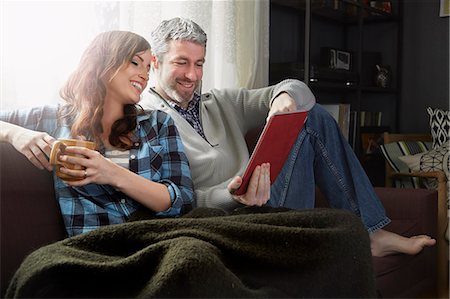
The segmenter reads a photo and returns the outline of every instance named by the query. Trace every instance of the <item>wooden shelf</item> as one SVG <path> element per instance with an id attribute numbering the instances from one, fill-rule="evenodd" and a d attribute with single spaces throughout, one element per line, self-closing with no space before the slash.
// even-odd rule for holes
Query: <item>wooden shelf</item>
<path id="1" fill-rule="evenodd" d="M 357 88 L 357 86 L 353 85 L 347 85 L 343 82 L 341 83 L 335 82 L 337 83 L 329 82 L 322 82 L 310 81 L 309 87 L 314 90 L 331 91 L 341 91 L 339 92 L 345 91 L 354 92 Z"/>
<path id="2" fill-rule="evenodd" d="M 361 89 L 363 92 L 378 93 L 397 93 L 398 91 L 398 89 L 396 88 L 384 88 L 373 86 L 362 86 Z"/>
<path id="3" fill-rule="evenodd" d="M 311 0 L 311 14 L 324 20 L 350 25 L 358 25 L 358 9 L 364 9 L 363 22 L 368 23 L 392 22 L 396 22 L 400 19 L 391 13 L 386 12 L 351 0 L 344 0 L 336 1 L 337 6 L 325 5 L 323 0 Z M 271 0 L 271 4 L 295 9 L 296 10 L 304 12 L 306 5 L 306 0 Z"/>
<path id="4" fill-rule="evenodd" d="M 366 110 L 374 112 L 379 111 L 388 117 L 382 120 L 394 130 L 398 127 L 398 120 L 399 100 L 401 93 L 401 75 L 402 27 L 401 19 L 403 4 L 401 0 L 392 0 L 390 13 L 368 5 L 370 1 L 360 0 L 270 0 L 271 7 L 274 11 L 274 33 L 278 36 L 274 39 L 278 43 L 282 42 L 284 47 L 292 47 L 288 51 L 283 49 L 277 52 L 278 48 L 274 43 L 275 58 L 270 62 L 270 82 L 275 83 L 287 78 L 294 78 L 305 81 L 320 101 L 333 104 L 340 103 L 346 103 L 350 104 L 356 124 L 353 128 L 354 132 L 352 144 L 356 153 L 360 156 L 360 133 L 368 129 L 359 126 L 360 116 L 359 112 Z M 329 48 L 351 52 L 351 71 L 325 69 L 329 65 L 326 60 L 336 56 L 323 57 L 321 48 Z M 374 86 L 374 68 L 376 64 L 391 66 L 392 88 L 383 88 Z M 278 35 L 284 31 L 289 35 L 289 40 L 280 39 Z M 376 34 L 380 41 L 367 38 L 372 34 Z M 298 36 L 293 36 L 292 32 L 296 32 Z M 388 26 L 378 26 L 386 23 Z M 309 67 L 305 72 L 304 67 Z"/>

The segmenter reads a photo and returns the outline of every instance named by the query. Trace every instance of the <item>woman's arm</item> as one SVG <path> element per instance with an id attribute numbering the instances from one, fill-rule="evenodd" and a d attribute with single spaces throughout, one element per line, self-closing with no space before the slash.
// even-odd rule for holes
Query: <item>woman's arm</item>
<path id="1" fill-rule="evenodd" d="M 159 112 L 152 115 L 158 118 L 158 122 L 152 129 L 159 128 L 157 138 L 161 148 L 157 158 L 152 157 L 144 158 L 138 168 L 157 168 L 161 178 L 156 182 L 152 181 L 118 165 L 105 158 L 98 152 L 76 147 L 67 147 L 66 152 L 81 154 L 87 158 L 62 156 L 61 160 L 85 166 L 87 177 L 79 181 L 67 182 L 70 186 L 80 186 L 91 183 L 102 184 L 107 184 L 122 192 L 153 211 L 160 212 L 165 215 L 178 215 L 193 205 L 194 196 L 189 166 L 178 132 L 171 118 L 165 113 Z M 74 170 L 62 169 L 62 171 L 75 176 L 84 177 L 84 170 Z M 159 159 L 163 160 L 157 163 L 161 166 L 153 166 L 150 161 Z"/>
<path id="2" fill-rule="evenodd" d="M 77 181 L 67 181 L 66 183 L 71 186 L 83 186 L 92 183 L 102 185 L 110 185 L 117 190 L 122 192 L 151 210 L 158 212 L 166 210 L 171 207 L 171 202 L 169 192 L 167 186 L 161 183 L 149 180 L 131 171 L 116 164 L 110 160 L 102 156 L 99 152 L 80 147 L 66 147 L 64 152 L 69 153 L 82 155 L 85 157 L 76 157 L 65 155 L 59 157 L 61 161 L 85 166 L 86 170 L 71 170 L 63 167 L 59 170 L 72 176 L 77 176 L 84 179 Z"/>

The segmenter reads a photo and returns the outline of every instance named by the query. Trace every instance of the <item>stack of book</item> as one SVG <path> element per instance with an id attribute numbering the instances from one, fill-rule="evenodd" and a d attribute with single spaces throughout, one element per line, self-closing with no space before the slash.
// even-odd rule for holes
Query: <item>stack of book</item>
<path id="1" fill-rule="evenodd" d="M 358 122 L 357 121 L 357 111 L 351 111 L 351 107 L 350 104 L 338 103 L 340 104 L 322 104 L 325 110 L 327 110 L 334 118 L 338 124 L 341 130 L 343 135 L 352 147 L 352 148 L 356 149 L 356 144 L 357 140 L 356 135 Z M 382 112 L 360 111 L 359 126 L 364 128 L 371 129 L 369 127 L 382 127 Z"/>

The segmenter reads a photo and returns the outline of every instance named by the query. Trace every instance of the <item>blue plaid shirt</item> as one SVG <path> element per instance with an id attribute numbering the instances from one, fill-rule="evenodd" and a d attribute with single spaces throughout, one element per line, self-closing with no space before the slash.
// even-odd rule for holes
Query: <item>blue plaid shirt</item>
<path id="1" fill-rule="evenodd" d="M 170 195 L 172 205 L 168 210 L 154 214 L 162 217 L 177 216 L 191 209 L 194 201 L 193 185 L 188 162 L 180 137 L 171 117 L 162 111 L 153 110 L 137 117 L 138 124 L 134 136 L 135 142 L 129 153 L 129 169 L 143 177 L 166 185 Z M 81 187 L 70 187 L 54 174 L 54 184 L 57 198 L 62 214 L 68 235 L 72 236 L 93 230 L 101 226 L 126 222 L 132 213 L 140 209 L 146 209 L 142 205 L 121 192 L 108 185 L 89 184 Z M 1 112 L 0 119 L 36 131 L 43 131 L 56 138 L 70 138 L 70 124 L 63 123 L 58 117 L 58 108 L 46 106 L 27 110 L 19 110 L 7 112 Z"/>

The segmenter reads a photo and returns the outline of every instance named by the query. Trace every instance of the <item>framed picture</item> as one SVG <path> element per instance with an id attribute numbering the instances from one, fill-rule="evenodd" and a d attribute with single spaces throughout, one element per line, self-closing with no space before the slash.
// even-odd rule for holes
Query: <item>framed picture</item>
<path id="1" fill-rule="evenodd" d="M 440 0 L 440 17 L 446 17 L 450 16 L 450 0 Z"/>
<path id="2" fill-rule="evenodd" d="M 352 52 L 334 48 L 326 47 L 321 47 L 321 65 L 326 66 L 331 69 L 335 69 L 344 70 L 350 71 L 352 67 Z"/>
<path id="3" fill-rule="evenodd" d="M 338 50 L 336 52 L 335 60 L 336 58 L 335 67 L 337 69 L 350 70 L 351 66 L 351 53 L 346 51 Z"/>

